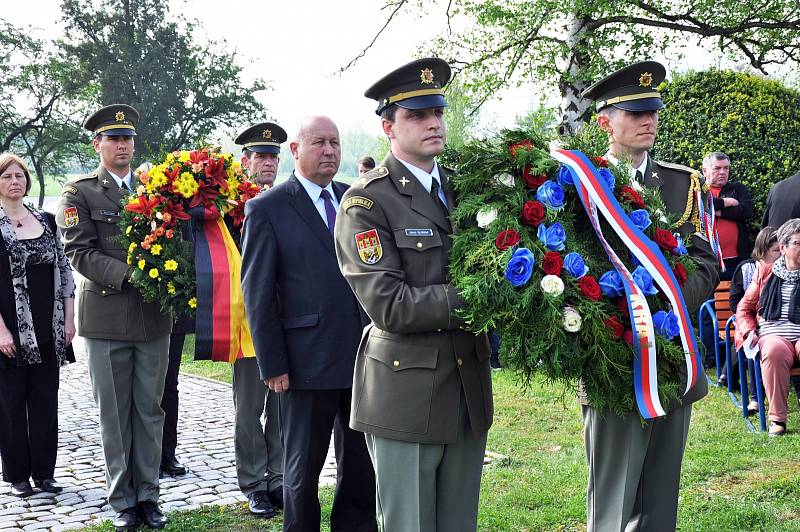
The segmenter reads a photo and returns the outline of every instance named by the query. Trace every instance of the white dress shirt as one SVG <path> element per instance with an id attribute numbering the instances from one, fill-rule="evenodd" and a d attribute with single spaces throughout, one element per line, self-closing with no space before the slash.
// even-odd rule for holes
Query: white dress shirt
<path id="1" fill-rule="evenodd" d="M 131 183 L 131 173 L 129 170 L 124 177 L 120 177 L 113 172 L 106 168 L 108 172 L 112 177 L 120 189 L 122 188 L 122 184 L 124 181 L 132 192 L 134 189 Z"/>
<path id="2" fill-rule="evenodd" d="M 321 195 L 323 188 L 304 177 L 296 167 L 294 173 L 298 180 L 305 190 L 326 226 L 328 226 L 327 217 L 324 204 L 324 200 Z M 324 189 L 329 191 L 334 208 L 338 213 L 339 202 L 335 194 L 331 182 Z"/>

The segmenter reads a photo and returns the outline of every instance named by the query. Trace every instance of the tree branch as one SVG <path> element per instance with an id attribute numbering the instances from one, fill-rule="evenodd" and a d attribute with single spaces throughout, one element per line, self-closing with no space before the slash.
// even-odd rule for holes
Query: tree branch
<path id="1" fill-rule="evenodd" d="M 396 15 L 402 8 L 406 4 L 408 0 L 396 0 L 393 4 L 391 3 L 386 4 L 382 9 L 386 9 L 394 4 L 395 8 L 386 20 L 382 27 L 378 31 L 367 46 L 361 50 L 361 52 L 348 62 L 345 66 L 340 68 L 335 74 L 340 74 L 354 65 L 355 65 L 358 60 L 365 56 L 369 50 L 386 29 Z"/>

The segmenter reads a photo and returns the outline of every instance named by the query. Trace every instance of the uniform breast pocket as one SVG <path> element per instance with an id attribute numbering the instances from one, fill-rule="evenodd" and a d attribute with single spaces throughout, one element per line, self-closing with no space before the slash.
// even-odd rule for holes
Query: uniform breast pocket
<path id="1" fill-rule="evenodd" d="M 406 282 L 413 286 L 423 286 L 445 282 L 444 275 L 446 263 L 446 257 L 441 235 L 438 230 L 421 228 L 411 229 L 403 228 L 394 230 L 394 236 L 396 244 L 401 256 L 406 274 Z"/>
<path id="2" fill-rule="evenodd" d="M 90 214 L 91 218 L 96 223 L 99 244 L 102 249 L 111 250 L 116 250 L 121 249 L 121 245 L 118 240 L 119 230 L 118 225 L 120 218 L 119 211 L 111 209 L 93 209 Z"/>

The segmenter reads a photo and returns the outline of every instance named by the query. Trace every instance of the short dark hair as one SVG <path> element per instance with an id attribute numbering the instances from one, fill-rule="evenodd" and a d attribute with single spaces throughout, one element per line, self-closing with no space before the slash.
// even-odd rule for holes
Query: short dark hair
<path id="1" fill-rule="evenodd" d="M 384 108 L 381 112 L 381 118 L 389 121 L 394 123 L 396 118 L 397 104 L 391 104 Z"/>
<path id="2" fill-rule="evenodd" d="M 376 165 L 375 160 L 370 156 L 363 156 L 358 162 L 358 164 L 362 165 L 367 169 L 374 169 Z"/>

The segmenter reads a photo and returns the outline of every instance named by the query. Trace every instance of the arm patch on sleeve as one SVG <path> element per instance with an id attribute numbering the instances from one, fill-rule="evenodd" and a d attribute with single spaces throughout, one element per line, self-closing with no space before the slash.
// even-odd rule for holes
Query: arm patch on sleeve
<path id="1" fill-rule="evenodd" d="M 371 209 L 374 203 L 373 201 L 365 197 L 359 196 L 352 196 L 344 201 L 342 204 L 342 208 L 343 208 L 345 212 L 350 208 L 356 206 L 361 207 L 367 210 Z"/>

